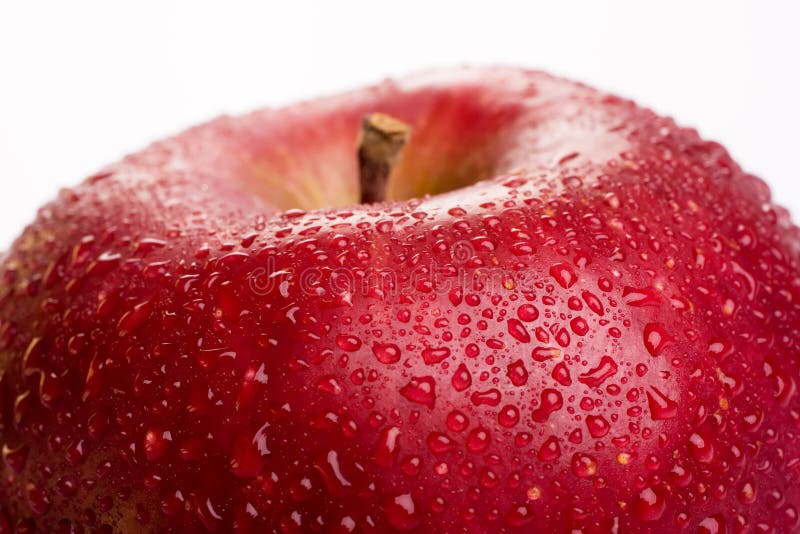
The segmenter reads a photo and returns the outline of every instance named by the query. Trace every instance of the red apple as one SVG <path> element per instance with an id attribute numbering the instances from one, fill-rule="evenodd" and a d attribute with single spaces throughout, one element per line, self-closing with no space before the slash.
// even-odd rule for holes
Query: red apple
<path id="1" fill-rule="evenodd" d="M 0 532 L 63 531 L 416 532 L 797 532 L 800 490 L 800 235 L 784 210 L 772 204 L 766 184 L 741 170 L 721 146 L 625 100 L 541 73 L 509 69 L 470 69 L 424 75 L 283 109 L 215 120 L 133 154 L 58 196 L 15 243 L 0 268 L 0 436 L 2 451 Z M 376 111 L 406 122 L 392 150 L 376 158 L 364 132 L 359 173 L 356 142 L 363 117 Z"/>

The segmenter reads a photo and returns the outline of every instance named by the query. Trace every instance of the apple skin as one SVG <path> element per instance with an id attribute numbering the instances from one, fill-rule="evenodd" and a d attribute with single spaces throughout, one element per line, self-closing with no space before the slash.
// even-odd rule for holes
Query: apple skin
<path id="1" fill-rule="evenodd" d="M 45 205 L 0 266 L 0 532 L 59 531 L 416 532 L 789 532 L 798 530 L 800 491 L 800 233 L 784 210 L 772 204 L 766 184 L 741 170 L 721 146 L 628 101 L 537 72 L 489 68 L 430 73 L 288 108 L 214 120 L 123 159 Z M 385 112 L 411 124 L 415 132 L 390 185 L 391 203 L 359 206 L 354 142 L 364 113 Z"/>

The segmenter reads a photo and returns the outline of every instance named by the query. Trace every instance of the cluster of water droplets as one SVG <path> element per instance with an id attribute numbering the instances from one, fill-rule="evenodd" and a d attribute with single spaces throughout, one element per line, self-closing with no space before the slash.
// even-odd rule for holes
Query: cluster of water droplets
<path id="1" fill-rule="evenodd" d="M 503 529 L 524 528 L 534 523 L 607 530 L 641 524 L 713 533 L 731 529 L 787 530 L 797 527 L 800 409 L 797 392 L 798 295 L 797 266 L 772 236 L 780 214 L 716 196 L 726 176 L 708 176 L 690 162 L 721 157 L 713 145 L 683 146 L 684 154 L 672 153 L 667 132 L 654 131 L 650 155 L 624 154 L 592 174 L 563 160 L 556 174 L 508 176 L 489 185 L 479 201 L 445 210 L 430 199 L 387 210 L 292 211 L 235 225 L 233 230 L 190 235 L 187 229 L 203 221 L 200 212 L 188 216 L 187 227 L 129 237 L 123 227 L 63 239 L 72 245 L 64 251 L 47 217 L 26 238 L 0 271 L 0 377 L 4 507 L 0 520 L 21 531 L 58 509 L 67 523 L 109 529 L 111 520 L 146 525 L 200 525 L 209 530 L 275 528 L 288 532 L 411 529 L 445 525 Z M 729 223 L 730 201 L 759 226 Z M 25 320 L 37 308 L 46 311 L 47 325 Z M 680 173 L 687 176 L 682 192 L 669 184 Z"/>

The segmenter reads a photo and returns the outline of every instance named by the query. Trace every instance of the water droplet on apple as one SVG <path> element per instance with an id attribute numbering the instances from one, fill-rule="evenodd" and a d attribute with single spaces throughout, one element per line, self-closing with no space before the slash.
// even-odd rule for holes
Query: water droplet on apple
<path id="1" fill-rule="evenodd" d="M 469 432 L 466 443 L 467 449 L 469 452 L 476 453 L 484 452 L 488 447 L 491 440 L 491 435 L 487 429 L 480 427 Z"/>
<path id="2" fill-rule="evenodd" d="M 713 461 L 715 454 L 714 446 L 710 440 L 700 434 L 695 432 L 689 436 L 689 449 L 692 456 L 695 460 L 701 463 L 710 463 Z"/>
<path id="3" fill-rule="evenodd" d="M 526 505 L 521 505 L 513 508 L 505 515 L 505 522 L 507 526 L 514 528 L 524 527 L 529 525 L 534 521 L 535 517 L 533 511 Z"/>
<path id="4" fill-rule="evenodd" d="M 514 386 L 522 386 L 526 384 L 528 380 L 529 374 L 522 360 L 520 358 L 507 366 L 507 375 Z"/>
<path id="5" fill-rule="evenodd" d="M 578 335 L 583 336 L 587 334 L 589 330 L 589 326 L 585 319 L 581 317 L 574 317 L 570 322 L 570 326 L 573 332 Z"/>
<path id="6" fill-rule="evenodd" d="M 382 510 L 387 521 L 393 528 L 402 531 L 410 531 L 414 529 L 419 525 L 421 518 L 420 513 L 410 493 L 385 498 L 382 503 Z"/>
<path id="7" fill-rule="evenodd" d="M 139 327 L 143 324 L 150 314 L 152 301 L 148 299 L 137 304 L 122 316 L 117 325 L 117 329 L 119 337 L 125 337 L 137 331 Z"/>
<path id="8" fill-rule="evenodd" d="M 36 515 L 41 516 L 45 515 L 50 509 L 52 503 L 48 494 L 45 489 L 33 483 L 30 482 L 25 485 L 27 501 L 30 508 Z"/>
<path id="9" fill-rule="evenodd" d="M 466 356 L 470 358 L 474 358 L 478 356 L 480 354 L 480 350 L 478 346 L 473 343 L 469 343 L 465 348 L 465 352 Z"/>
<path id="10" fill-rule="evenodd" d="M 553 369 L 551 376 L 555 380 L 560 384 L 564 386 L 568 386 L 572 384 L 570 373 L 565 363 L 560 361 Z"/>
<path id="11" fill-rule="evenodd" d="M 615 361 L 610 356 L 603 356 L 598 365 L 587 372 L 580 375 L 577 380 L 592 388 L 599 387 L 609 378 L 617 373 L 618 367 Z"/>
<path id="12" fill-rule="evenodd" d="M 336 339 L 336 344 L 342 351 L 352 352 L 357 351 L 361 347 L 362 343 L 358 337 L 350 335 L 344 334 L 337 334 Z"/>
<path id="13" fill-rule="evenodd" d="M 657 289 L 648 286 L 640 288 L 626 287 L 623 290 L 623 301 L 630 306 L 638 307 L 655 306 L 659 305 L 661 301 L 660 295 Z"/>
<path id="14" fill-rule="evenodd" d="M 724 518 L 720 515 L 707 517 L 700 522 L 697 527 L 697 534 L 725 534 L 726 530 L 726 524 Z"/>
<path id="15" fill-rule="evenodd" d="M 661 489 L 650 487 L 645 487 L 635 499 L 634 508 L 636 516 L 642 521 L 647 522 L 654 522 L 660 520 L 666 509 L 666 499 Z"/>
<path id="16" fill-rule="evenodd" d="M 334 496 L 342 496 L 353 484 L 346 473 L 351 470 L 346 468 L 337 450 L 329 450 L 321 456 L 313 463 L 316 470 L 320 475 L 329 493 Z"/>
<path id="17" fill-rule="evenodd" d="M 427 437 L 427 444 L 429 449 L 435 454 L 442 454 L 453 450 L 456 448 L 456 444 L 448 435 L 438 432 L 432 432 Z"/>
<path id="18" fill-rule="evenodd" d="M 422 377 L 414 377 L 404 386 L 400 390 L 400 394 L 407 399 L 412 402 L 424 405 L 433 410 L 436 400 L 435 387 L 436 383 L 432 376 L 424 376 Z"/>
<path id="19" fill-rule="evenodd" d="M 515 406 L 511 405 L 505 405 L 498 413 L 498 421 L 500 425 L 506 428 L 511 428 L 515 426 L 519 421 L 520 417 L 519 410 Z"/>
<path id="20" fill-rule="evenodd" d="M 456 370 L 453 376 L 451 381 L 453 388 L 457 391 L 463 391 L 470 387 L 472 383 L 472 377 L 470 373 L 465 364 L 461 363 Z"/>
<path id="21" fill-rule="evenodd" d="M 172 438 L 170 431 L 155 427 L 152 427 L 146 432 L 144 440 L 144 449 L 147 459 L 152 462 L 160 459 L 165 456 L 169 449 Z"/>
<path id="22" fill-rule="evenodd" d="M 507 320 L 507 326 L 509 334 L 517 340 L 522 343 L 527 343 L 531 341 L 531 337 L 529 333 L 523 324 L 517 319 L 512 319 Z"/>
<path id="23" fill-rule="evenodd" d="M 420 471 L 422 465 L 422 461 L 420 457 L 416 456 L 410 456 L 405 458 L 400 462 L 400 467 L 404 474 L 410 477 L 418 475 Z"/>
<path id="24" fill-rule="evenodd" d="M 2 454 L 5 464 L 10 467 L 13 472 L 18 474 L 22 472 L 26 465 L 30 448 L 26 445 L 20 445 L 15 447 L 11 447 L 6 444 L 4 444 L 2 448 Z"/>
<path id="25" fill-rule="evenodd" d="M 755 484 L 751 481 L 746 481 L 742 486 L 737 497 L 742 504 L 749 505 L 755 502 L 757 494 Z"/>
<path id="26" fill-rule="evenodd" d="M 563 288 L 567 289 L 574 285 L 577 280 L 577 277 L 574 271 L 570 265 L 566 263 L 556 263 L 550 267 L 549 273 Z"/>
<path id="27" fill-rule="evenodd" d="M 531 356 L 535 361 L 540 362 L 545 362 L 550 360 L 557 359 L 561 357 L 561 349 L 554 347 L 536 347 L 531 351 Z"/>
<path id="28" fill-rule="evenodd" d="M 666 420 L 675 418 L 678 413 L 678 404 L 669 398 L 655 386 L 651 386 L 646 393 L 650 412 L 652 420 Z"/>
<path id="29" fill-rule="evenodd" d="M 378 361 L 384 364 L 393 364 L 398 362 L 401 357 L 401 352 L 398 346 L 394 344 L 385 344 L 376 342 L 373 346 L 372 350 Z"/>
<path id="30" fill-rule="evenodd" d="M 470 397 L 471 402 L 477 406 L 483 405 L 490 406 L 496 406 L 500 403 L 502 396 L 499 390 L 494 388 L 480 392 L 474 392 Z"/>
<path id="31" fill-rule="evenodd" d="M 604 417 L 589 415 L 586 418 L 586 425 L 592 437 L 597 438 L 601 438 L 607 435 L 610 429 L 610 425 Z"/>
<path id="32" fill-rule="evenodd" d="M 449 348 L 445 347 L 438 348 L 426 347 L 422 352 L 423 361 L 428 365 L 434 365 L 440 363 L 450 356 L 451 353 Z"/>
<path id="33" fill-rule="evenodd" d="M 593 456 L 583 453 L 576 453 L 572 456 L 570 464 L 573 474 L 580 478 L 588 478 L 594 476 L 598 471 L 598 464 L 596 460 Z"/>
<path id="34" fill-rule="evenodd" d="M 532 304 L 527 303 L 520 306 L 517 311 L 517 314 L 520 320 L 527 322 L 531 322 L 536 320 L 539 316 L 539 312 L 537 308 Z"/>
<path id="35" fill-rule="evenodd" d="M 668 334 L 665 326 L 661 323 L 649 323 L 645 325 L 643 334 L 645 346 L 651 356 L 655 357 L 660 355 L 665 347 L 672 338 Z"/>
<path id="36" fill-rule="evenodd" d="M 549 389 L 549 388 L 542 391 L 541 393 L 539 406 L 532 413 L 533 420 L 539 423 L 544 423 L 552 413 L 561 409 L 563 405 L 563 398 L 560 392 L 554 389 Z"/>
<path id="37" fill-rule="evenodd" d="M 603 316 L 604 312 L 603 306 L 599 298 L 592 293 L 588 291 L 583 291 L 581 295 L 584 300 L 591 311 L 592 311 L 598 315 Z"/>
<path id="38" fill-rule="evenodd" d="M 547 462 L 551 462 L 557 460 L 561 455 L 561 450 L 558 439 L 554 436 L 549 436 L 543 443 L 539 449 L 537 457 L 540 461 Z"/>

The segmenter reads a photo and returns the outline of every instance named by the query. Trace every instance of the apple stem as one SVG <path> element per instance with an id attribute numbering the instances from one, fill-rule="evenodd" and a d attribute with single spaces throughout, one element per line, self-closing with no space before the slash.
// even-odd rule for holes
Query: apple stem
<path id="1" fill-rule="evenodd" d="M 364 117 L 359 138 L 358 152 L 360 187 L 360 203 L 366 204 L 386 201 L 387 186 L 390 174 L 398 161 L 402 151 L 408 140 L 411 130 L 410 126 L 397 119 L 382 113 L 371 113 Z"/>

